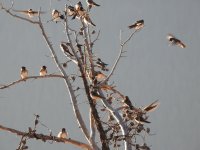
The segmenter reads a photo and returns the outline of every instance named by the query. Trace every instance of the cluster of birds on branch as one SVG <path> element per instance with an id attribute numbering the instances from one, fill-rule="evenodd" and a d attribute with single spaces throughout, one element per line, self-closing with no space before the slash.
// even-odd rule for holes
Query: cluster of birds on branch
<path id="1" fill-rule="evenodd" d="M 25 79 L 24 80 L 28 77 L 28 73 L 29 74 L 27 69 L 24 65 L 23 67 L 22 65 L 20 73 L 21 79 Z M 39 72 L 40 77 L 41 76 L 43 76 L 47 75 L 47 67 L 46 66 L 42 66 Z"/>

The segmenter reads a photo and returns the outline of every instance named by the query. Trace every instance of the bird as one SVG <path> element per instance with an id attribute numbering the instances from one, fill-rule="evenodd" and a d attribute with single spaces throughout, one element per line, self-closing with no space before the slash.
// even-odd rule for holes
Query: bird
<path id="1" fill-rule="evenodd" d="M 135 28 L 133 29 L 138 30 L 144 27 L 144 20 L 139 20 L 137 21 L 133 24 L 127 27 L 129 27 L 129 29 Z"/>
<path id="2" fill-rule="evenodd" d="M 89 24 L 95 26 L 96 26 L 92 21 L 89 16 L 90 15 L 86 13 L 85 15 L 84 13 L 83 20 L 85 24 Z"/>
<path id="3" fill-rule="evenodd" d="M 65 43 L 66 42 L 61 42 L 60 47 L 64 54 L 70 57 L 74 56 L 70 51 L 68 47 Z"/>
<path id="4" fill-rule="evenodd" d="M 46 13 L 42 11 L 37 11 L 31 10 L 33 9 L 29 9 L 27 10 L 14 10 L 15 12 L 19 12 L 29 16 L 31 18 L 35 16 L 38 16 L 39 14 L 39 13 L 40 12 L 40 14 L 42 14 Z"/>
<path id="5" fill-rule="evenodd" d="M 65 128 L 61 128 L 63 129 L 58 133 L 57 137 L 59 138 L 63 138 L 66 139 L 68 135 L 68 133 L 67 133 Z"/>
<path id="6" fill-rule="evenodd" d="M 128 96 L 125 96 L 125 98 L 123 102 L 131 109 L 133 109 L 134 108 L 131 101 L 130 100 Z"/>
<path id="7" fill-rule="evenodd" d="M 85 9 L 83 7 L 82 3 L 79 1 L 75 6 L 75 10 L 80 11 L 85 11 Z"/>
<path id="8" fill-rule="evenodd" d="M 58 10 L 54 9 L 52 11 L 52 21 L 55 21 L 56 23 L 60 20 L 63 20 L 64 19 L 64 15 L 61 14 Z"/>
<path id="9" fill-rule="evenodd" d="M 168 41 L 172 44 L 170 45 L 176 45 L 182 48 L 185 48 L 186 46 L 182 41 L 178 39 L 174 36 L 172 34 L 168 34 L 167 37 Z"/>
<path id="10" fill-rule="evenodd" d="M 152 103 L 148 105 L 141 109 L 144 111 L 147 112 L 151 112 L 155 110 L 157 107 L 158 109 L 159 103 L 157 99 L 156 101 L 155 101 Z"/>
<path id="11" fill-rule="evenodd" d="M 21 72 L 20 73 L 21 79 L 26 79 L 28 76 L 28 69 L 27 71 L 26 67 L 22 66 L 21 68 Z"/>
<path id="12" fill-rule="evenodd" d="M 100 58 L 97 58 L 96 65 L 97 63 L 97 67 L 101 68 L 103 71 L 107 71 L 109 70 L 105 67 L 109 64 L 104 63 Z"/>
<path id="13" fill-rule="evenodd" d="M 135 119 L 134 117 L 135 122 L 142 124 L 147 123 L 152 123 L 146 120 L 149 118 L 145 118 L 141 115 L 138 115 Z"/>
<path id="14" fill-rule="evenodd" d="M 106 78 L 107 76 L 100 71 L 98 71 L 96 72 L 95 70 L 94 75 L 97 80 L 101 80 Z"/>
<path id="15" fill-rule="evenodd" d="M 92 0 L 88 0 L 86 1 L 88 6 L 89 10 L 94 6 L 100 6 L 100 5 L 96 3 Z"/>
<path id="16" fill-rule="evenodd" d="M 76 19 L 74 18 L 78 17 L 78 14 L 75 8 L 76 7 L 70 6 L 68 6 L 66 11 L 68 16 L 73 16 L 72 19 Z"/>
<path id="17" fill-rule="evenodd" d="M 91 98 L 96 101 L 98 99 L 103 99 L 105 97 L 103 97 L 97 93 L 97 90 L 91 90 L 90 93 Z"/>
<path id="18" fill-rule="evenodd" d="M 47 67 L 46 66 L 42 66 L 39 73 L 41 77 L 42 76 L 45 76 L 47 73 Z"/>

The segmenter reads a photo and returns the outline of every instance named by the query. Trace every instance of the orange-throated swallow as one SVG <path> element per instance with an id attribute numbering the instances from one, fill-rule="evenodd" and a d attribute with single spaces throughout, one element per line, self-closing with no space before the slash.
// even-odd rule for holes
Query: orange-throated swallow
<path id="1" fill-rule="evenodd" d="M 70 51 L 67 45 L 63 42 L 60 44 L 60 47 L 64 54 L 68 56 L 69 57 L 73 57 L 74 56 Z"/>
<path id="2" fill-rule="evenodd" d="M 14 10 L 15 12 L 19 12 L 29 16 L 31 18 L 35 16 L 38 16 L 39 15 L 39 11 L 35 11 L 31 9 L 27 9 L 29 10 Z M 45 12 L 40 11 L 40 14 L 44 14 Z"/>
<path id="3" fill-rule="evenodd" d="M 26 67 L 22 66 L 21 68 L 21 72 L 20 73 L 21 79 L 24 79 L 28 77 L 28 69 L 27 71 Z"/>
<path id="4" fill-rule="evenodd" d="M 125 98 L 123 102 L 131 109 L 133 109 L 134 108 L 131 101 L 130 100 L 128 96 L 125 96 Z"/>
<path id="5" fill-rule="evenodd" d="M 144 27 L 144 20 L 139 20 L 137 21 L 133 24 L 127 27 L 129 27 L 129 29 L 135 28 L 133 29 L 138 30 Z"/>
<path id="6" fill-rule="evenodd" d="M 52 21 L 55 21 L 56 23 L 60 20 L 63 20 L 64 19 L 64 15 L 61 14 L 58 10 L 54 9 L 53 11 L 52 9 Z"/>
<path id="7" fill-rule="evenodd" d="M 91 90 L 90 93 L 91 98 L 96 101 L 98 99 L 103 99 L 105 97 L 103 97 L 97 93 L 97 90 Z"/>
<path id="8" fill-rule="evenodd" d="M 178 39 L 174 36 L 172 34 L 168 34 L 167 38 L 168 40 L 171 44 L 172 45 L 176 45 L 182 48 L 185 48 L 186 46 L 182 41 Z"/>
<path id="9" fill-rule="evenodd" d="M 63 129 L 58 133 L 57 137 L 60 138 L 65 138 L 66 139 L 68 135 L 68 133 L 67 133 L 65 128 L 61 128 Z"/>
<path id="10" fill-rule="evenodd" d="M 83 7 L 82 3 L 79 1 L 75 6 L 75 10 L 80 11 L 85 11 L 85 9 Z"/>
<path id="11" fill-rule="evenodd" d="M 105 79 L 107 76 L 100 71 L 96 71 L 98 72 L 94 72 L 96 73 L 94 74 L 96 79 L 99 80 Z"/>
<path id="12" fill-rule="evenodd" d="M 46 66 L 42 66 L 39 73 L 41 77 L 42 76 L 45 76 L 47 73 L 47 67 Z"/>
<path id="13" fill-rule="evenodd" d="M 100 6 L 100 5 L 96 3 L 92 0 L 86 0 L 89 10 L 94 6 Z"/>

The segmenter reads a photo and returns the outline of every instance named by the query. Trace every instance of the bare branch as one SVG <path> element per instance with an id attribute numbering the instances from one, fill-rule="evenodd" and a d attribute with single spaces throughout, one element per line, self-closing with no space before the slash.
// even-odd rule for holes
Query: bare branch
<path id="1" fill-rule="evenodd" d="M 19 136 L 25 136 L 31 138 L 29 139 L 34 139 L 44 141 L 42 142 L 50 141 L 61 142 L 67 144 L 72 144 L 83 149 L 88 150 L 92 150 L 92 148 L 88 145 L 84 143 L 71 139 L 72 138 L 66 139 L 60 138 L 53 136 L 41 134 L 38 134 L 34 132 L 24 132 L 10 128 L 0 125 L 0 130 L 2 130 L 10 132 Z"/>
<path id="2" fill-rule="evenodd" d="M 66 78 L 62 75 L 57 75 L 49 74 L 51 75 L 39 76 L 30 76 L 24 79 L 20 79 L 11 83 L 10 83 L 6 85 L 1 86 L 0 89 L 2 89 L 9 88 L 9 87 L 24 81 L 32 79 L 36 79 L 49 78 Z"/>
<path id="3" fill-rule="evenodd" d="M 127 39 L 126 41 L 122 43 L 121 39 L 121 35 L 120 38 L 120 48 L 121 46 L 119 54 L 115 62 L 115 64 L 114 64 L 110 73 L 107 77 L 107 78 L 103 80 L 100 84 L 101 85 L 106 83 L 113 74 L 115 69 L 116 69 L 117 65 L 119 61 L 122 56 L 122 54 L 124 51 L 124 47 L 128 41 L 130 41 L 133 36 L 137 31 L 136 29 Z"/>

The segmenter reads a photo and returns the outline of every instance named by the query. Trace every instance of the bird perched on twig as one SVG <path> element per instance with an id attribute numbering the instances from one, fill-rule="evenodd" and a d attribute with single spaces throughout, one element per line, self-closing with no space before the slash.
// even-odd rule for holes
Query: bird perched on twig
<path id="1" fill-rule="evenodd" d="M 103 99 L 105 97 L 102 97 L 99 93 L 98 95 L 97 90 L 94 90 L 94 89 L 90 91 L 90 95 L 93 100 L 96 101 L 98 99 Z"/>
<path id="2" fill-rule="evenodd" d="M 85 24 L 89 24 L 95 26 L 96 26 L 92 21 L 89 16 L 90 15 L 86 13 L 85 15 L 84 13 L 83 20 Z"/>
<path id="3" fill-rule="evenodd" d="M 26 67 L 22 66 L 21 68 L 21 72 L 20 73 L 21 79 L 26 79 L 28 76 L 28 69 L 27 71 Z"/>
<path id="4" fill-rule="evenodd" d="M 65 128 L 61 128 L 63 129 L 58 133 L 57 137 L 60 138 L 65 138 L 66 139 L 68 135 L 68 133 L 67 133 Z"/>
<path id="5" fill-rule="evenodd" d="M 73 16 L 72 19 L 76 19 L 74 18 L 78 17 L 78 14 L 75 8 L 76 7 L 70 6 L 68 6 L 66 11 L 68 16 Z"/>
<path id="6" fill-rule="evenodd" d="M 39 11 L 35 11 L 31 9 L 27 9 L 29 10 L 13 10 L 13 11 L 22 13 L 29 16 L 31 18 L 35 16 L 38 16 L 39 15 Z M 40 11 L 40 14 L 44 14 L 46 12 Z"/>
<path id="7" fill-rule="evenodd" d="M 96 71 L 95 70 L 94 75 L 97 80 L 101 80 L 106 78 L 107 76 L 100 71 Z"/>
<path id="8" fill-rule="evenodd" d="M 58 10 L 54 9 L 52 11 L 52 21 L 55 21 L 56 23 L 60 20 L 63 20 L 64 19 L 64 15 L 61 14 Z"/>
<path id="9" fill-rule="evenodd" d="M 109 70 L 105 67 L 109 64 L 104 63 L 99 57 L 96 62 L 97 66 L 98 67 L 102 69 L 103 71 L 107 71 Z"/>
<path id="10" fill-rule="evenodd" d="M 167 38 L 168 40 L 171 44 L 172 45 L 176 45 L 182 48 L 185 48 L 186 46 L 182 41 L 178 39 L 174 36 L 172 34 L 168 34 Z"/>
<path id="11" fill-rule="evenodd" d="M 96 3 L 92 0 L 86 0 L 89 10 L 94 6 L 100 6 L 100 5 Z"/>
<path id="12" fill-rule="evenodd" d="M 133 29 L 138 30 L 144 27 L 144 20 L 139 20 L 137 21 L 133 24 L 127 27 L 129 27 L 129 29 L 135 28 Z"/>
<path id="13" fill-rule="evenodd" d="M 64 54 L 68 56 L 69 57 L 73 57 L 74 55 L 73 56 L 72 51 L 71 53 L 66 43 L 65 42 L 61 42 L 60 47 Z"/>
<path id="14" fill-rule="evenodd" d="M 41 77 L 42 76 L 45 76 L 47 73 L 47 67 L 46 66 L 42 66 L 39 73 Z"/>

